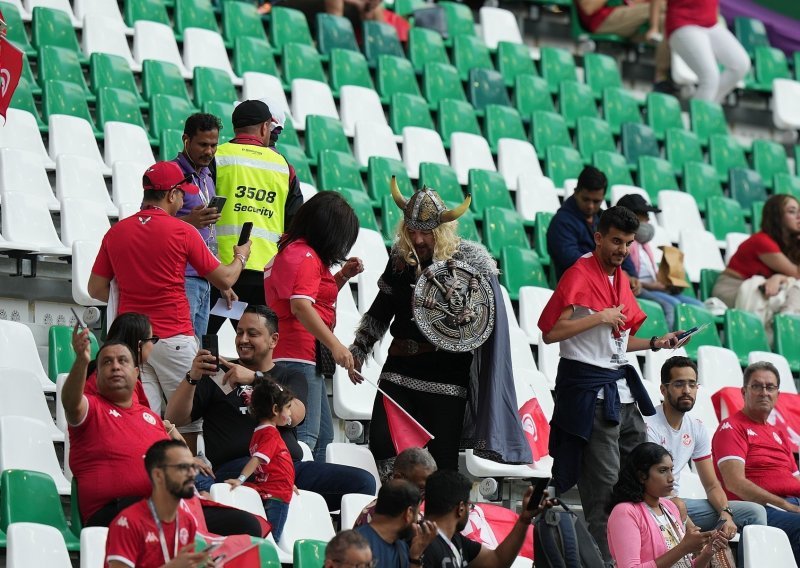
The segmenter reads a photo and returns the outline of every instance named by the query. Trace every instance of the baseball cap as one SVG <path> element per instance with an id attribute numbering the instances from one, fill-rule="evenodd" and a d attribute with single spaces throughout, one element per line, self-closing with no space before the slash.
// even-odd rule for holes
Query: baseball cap
<path id="1" fill-rule="evenodd" d="M 199 190 L 198 186 L 188 182 L 189 176 L 184 174 L 180 167 L 177 163 L 169 161 L 161 161 L 148 168 L 143 176 L 143 189 L 148 190 L 169 191 L 173 189 L 180 189 L 189 194 L 198 194 Z"/>
<path id="2" fill-rule="evenodd" d="M 259 124 L 266 122 L 271 121 L 272 115 L 267 104 L 260 100 L 247 100 L 242 102 L 234 108 L 232 115 L 232 124 L 235 129 Z"/>
<path id="3" fill-rule="evenodd" d="M 659 213 L 662 211 L 648 203 L 641 195 L 633 193 L 634 194 L 626 194 L 617 201 L 616 205 L 625 207 L 636 214 L 643 214 L 651 212 L 655 213 Z"/>

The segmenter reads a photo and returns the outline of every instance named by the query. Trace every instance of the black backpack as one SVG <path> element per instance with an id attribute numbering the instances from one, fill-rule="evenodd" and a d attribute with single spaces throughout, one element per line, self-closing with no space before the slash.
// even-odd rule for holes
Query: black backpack
<path id="1" fill-rule="evenodd" d="M 534 524 L 534 567 L 539 568 L 604 568 L 605 564 L 599 549 L 584 522 L 564 504 L 559 501 L 558 508 L 550 508 L 539 515 Z"/>

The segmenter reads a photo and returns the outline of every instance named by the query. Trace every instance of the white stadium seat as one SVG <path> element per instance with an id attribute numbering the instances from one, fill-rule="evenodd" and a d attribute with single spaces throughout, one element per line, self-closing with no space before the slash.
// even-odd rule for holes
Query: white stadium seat
<path id="1" fill-rule="evenodd" d="M 326 448 L 326 462 L 341 465 L 347 465 L 360 468 L 368 472 L 374 477 L 376 484 L 376 491 L 380 488 L 381 483 L 375 460 L 371 452 L 367 446 L 350 443 L 342 443 L 332 442 Z"/>
<path id="2" fill-rule="evenodd" d="M 96 241 L 85 241 L 77 240 L 72 243 L 72 295 L 73 299 L 78 305 L 87 306 L 100 306 L 106 304 L 93 299 L 88 292 L 88 280 L 100 247 L 100 242 Z"/>
<path id="3" fill-rule="evenodd" d="M 9 469 L 22 469 L 44 473 L 52 477 L 58 491 L 59 495 L 70 495 L 72 488 L 63 473 L 53 446 L 52 435 L 47 425 L 33 418 L 21 416 L 0 416 L 0 472 Z"/>
<path id="4" fill-rule="evenodd" d="M 721 254 L 717 246 L 717 241 L 713 234 L 704 230 L 684 229 L 680 231 L 679 248 L 684 254 L 684 266 L 687 277 L 691 282 L 696 283 L 700 282 L 700 274 L 703 267 L 721 271 L 726 268 Z"/>
<path id="5" fill-rule="evenodd" d="M 13 108 L 8 108 L 5 123 L 0 129 L 0 148 L 14 148 L 31 151 L 41 158 L 42 163 L 47 170 L 55 170 L 55 162 L 49 155 L 45 147 L 35 117 L 29 112 Z"/>
<path id="6" fill-rule="evenodd" d="M 132 71 L 137 72 L 141 71 L 141 64 L 134 59 L 127 41 L 126 35 L 133 35 L 133 29 L 128 27 L 122 22 L 113 17 L 97 13 L 89 13 L 84 18 L 84 27 L 81 40 L 83 53 L 89 58 L 94 52 L 99 52 L 122 57 L 128 64 Z M 117 7 L 117 3 L 104 1 L 99 4 Z"/>
<path id="7" fill-rule="evenodd" d="M 86 527 L 81 530 L 80 537 L 80 568 L 105 568 L 107 565 L 105 561 L 106 553 L 106 541 L 108 533 L 108 528 L 104 527 Z"/>
<path id="8" fill-rule="evenodd" d="M 530 173 L 520 175 L 516 196 L 516 210 L 525 221 L 534 221 L 537 213 L 542 212 L 555 213 L 560 207 L 558 192 L 550 178 Z"/>
<path id="9" fill-rule="evenodd" d="M 352 85 L 346 85 L 341 88 L 340 95 L 340 112 L 342 127 L 346 135 L 352 138 L 355 134 L 357 122 L 369 122 L 388 126 L 379 96 L 375 90 L 364 87 Z"/>
<path id="10" fill-rule="evenodd" d="M 60 154 L 69 154 L 73 156 L 80 156 L 96 163 L 101 172 L 105 176 L 111 176 L 111 168 L 104 162 L 96 141 L 92 127 L 85 119 L 67 115 L 51 115 L 49 119 L 49 155 L 55 162 Z"/>
<path id="11" fill-rule="evenodd" d="M 520 178 L 524 176 L 532 179 L 544 177 L 535 148 L 527 141 L 501 137 L 498 141 L 498 153 L 497 166 L 498 170 L 504 177 L 507 187 L 511 190 L 518 190 L 521 184 Z"/>
<path id="12" fill-rule="evenodd" d="M 294 494 L 290 503 L 288 515 L 278 547 L 288 554 L 292 554 L 295 541 L 302 539 L 311 539 L 328 541 L 336 534 L 324 498 L 319 494 L 299 489 L 299 495 Z"/>
<path id="13" fill-rule="evenodd" d="M 745 568 L 760 568 L 764 567 L 797 568 L 797 564 L 794 557 L 791 544 L 787 535 L 783 530 L 771 526 L 749 525 L 743 528 L 743 539 Z"/>
<path id="14" fill-rule="evenodd" d="M 338 120 L 339 116 L 330 87 L 325 83 L 308 79 L 293 79 L 291 87 L 291 110 L 294 127 L 299 131 L 305 131 L 305 120 L 308 115 L 318 115 L 327 116 Z"/>
<path id="15" fill-rule="evenodd" d="M 481 33 L 484 43 L 492 50 L 496 50 L 499 42 L 507 42 L 519 44 L 524 43 L 521 35 L 517 19 L 514 13 L 508 10 L 492 7 L 482 7 L 479 12 L 479 16 L 481 29 Z"/>
<path id="16" fill-rule="evenodd" d="M 75 241 L 92 241 L 100 243 L 111 226 L 104 207 L 101 203 L 92 200 L 75 198 L 67 198 L 62 201 L 61 222 L 61 239 L 64 245 L 71 248 Z"/>
<path id="17" fill-rule="evenodd" d="M 153 21 L 139 20 L 134 23 L 134 42 L 133 57 L 140 66 L 147 59 L 153 59 L 172 63 L 178 67 L 184 79 L 192 79 L 192 73 L 185 66 L 172 29 L 167 25 Z"/>
<path id="18" fill-rule="evenodd" d="M 118 208 L 112 201 L 107 189 L 101 168 L 97 162 L 81 156 L 62 154 L 57 158 L 56 183 L 56 195 L 61 202 L 70 198 L 85 199 L 103 205 L 107 216 L 115 218 L 118 214 Z"/>
<path id="19" fill-rule="evenodd" d="M 143 189 L 142 178 L 144 173 L 154 162 L 138 162 L 116 161 L 112 169 L 112 197 L 113 203 L 120 207 L 125 204 L 132 204 L 136 206 L 136 212 L 140 209 L 143 193 Z"/>
<path id="20" fill-rule="evenodd" d="M 340 518 L 341 530 L 351 529 L 360 515 L 364 508 L 375 500 L 375 495 L 370 495 L 353 493 L 343 495 L 341 503 L 341 509 Z"/>
<path id="21" fill-rule="evenodd" d="M 114 164 L 119 161 L 130 162 L 140 162 L 145 163 L 149 166 L 156 162 L 146 131 L 137 125 L 121 122 L 109 121 L 104 124 L 104 161 L 107 166 L 113 169 Z"/>
<path id="22" fill-rule="evenodd" d="M 2 247 L 20 250 L 32 250 L 42 255 L 62 257 L 71 255 L 71 249 L 63 245 L 58 236 L 45 199 L 36 195 L 15 191 L 3 193 L 2 212 L 2 233 L 6 241 Z"/>
<path id="23" fill-rule="evenodd" d="M 520 287 L 519 294 L 520 324 L 521 329 L 527 334 L 529 343 L 539 345 L 539 341 L 540 331 L 538 327 L 538 321 L 544 308 L 554 292 L 548 288 L 529 286 Z"/>
<path id="24" fill-rule="evenodd" d="M 244 82 L 234 72 L 227 54 L 222 37 L 219 33 L 211 30 L 196 28 L 185 28 L 183 36 L 183 59 L 186 69 L 192 73 L 195 67 L 209 67 L 223 70 L 229 74 L 234 85 L 241 86 Z"/>
<path id="25" fill-rule="evenodd" d="M 450 166 L 440 135 L 434 130 L 417 127 L 408 126 L 403 129 L 403 161 L 410 179 L 419 179 L 420 163 L 435 163 Z"/>
<path id="26" fill-rule="evenodd" d="M 383 157 L 401 161 L 402 159 L 395 140 L 394 135 L 390 127 L 386 124 L 375 122 L 370 122 L 360 121 L 355 124 L 354 153 L 356 160 L 360 166 L 366 168 L 371 157 Z"/>
<path id="27" fill-rule="evenodd" d="M 52 568 L 73 568 L 63 535 L 55 527 L 34 523 L 20 522 L 10 524 L 7 531 L 8 543 L 6 557 L 8 568 L 29 568 L 33 566 Z"/>
<path id="28" fill-rule="evenodd" d="M 13 148 L 1 148 L 0 153 L 0 202 L 2 202 L 2 194 L 9 191 L 19 191 L 38 195 L 44 198 L 50 211 L 56 211 L 60 210 L 60 204 L 54 193 L 49 181 L 48 176 L 40 156 L 28 150 Z"/>
<path id="29" fill-rule="evenodd" d="M 289 116 L 294 116 L 289 113 L 289 104 L 283 89 L 280 79 L 274 76 L 262 73 L 252 72 L 245 72 L 243 75 L 243 93 L 242 100 L 250 100 L 266 98 L 286 109 Z"/>
<path id="30" fill-rule="evenodd" d="M 44 392 L 55 393 L 55 385 L 48 377 L 43 368 L 32 332 L 28 326 L 18 322 L 0 320 L 0 359 L 5 367 L 11 367 L 29 371 L 31 375 L 35 377 Z"/>
<path id="31" fill-rule="evenodd" d="M 698 381 L 702 388 L 711 396 L 721 389 L 727 387 L 741 388 L 743 375 L 736 352 L 726 348 L 705 345 L 698 348 L 697 355 Z M 727 414 L 723 410 L 723 419 Z"/>
<path id="32" fill-rule="evenodd" d="M 460 185 L 467 185 L 470 169 L 480 169 L 492 171 L 497 171 L 488 142 L 481 136 L 464 132 L 456 132 L 451 135 L 451 165 L 456 172 Z"/>
<path id="33" fill-rule="evenodd" d="M 787 79 L 773 79 L 773 87 L 772 100 L 773 122 L 777 128 L 787 130 L 795 130 L 800 129 L 800 108 L 797 102 L 800 97 L 800 82 Z"/>
<path id="34" fill-rule="evenodd" d="M 775 353 L 760 351 L 751 351 L 748 356 L 748 364 L 762 361 L 771 363 L 778 369 L 780 380 L 780 392 L 795 394 L 798 392 L 796 386 L 789 364 L 786 358 L 782 355 Z"/>
<path id="35" fill-rule="evenodd" d="M 51 416 L 44 393 L 43 393 L 37 377 L 29 370 L 10 367 L 0 367 L 0 416 L 26 416 L 37 420 L 46 425 L 53 442 L 64 442 L 64 432 L 57 427 Z"/>
<path id="36" fill-rule="evenodd" d="M 672 242 L 678 242 L 682 230 L 703 231 L 704 227 L 694 196 L 681 191 L 667 190 L 660 190 L 658 194 L 658 207 L 663 211 L 657 215 L 659 224 L 666 229 Z"/>

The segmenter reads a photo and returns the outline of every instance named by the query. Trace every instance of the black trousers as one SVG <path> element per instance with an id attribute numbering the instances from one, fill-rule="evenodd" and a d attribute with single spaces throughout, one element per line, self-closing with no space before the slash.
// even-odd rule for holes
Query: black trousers
<path id="1" fill-rule="evenodd" d="M 244 270 L 237 281 L 232 288 L 239 298 L 240 301 L 246 302 L 251 305 L 266 305 L 264 287 L 264 278 L 263 271 L 249 270 Z M 211 315 L 209 319 L 208 329 L 207 334 L 216 334 L 225 321 L 222 317 Z M 212 308 L 222 296 L 218 288 L 212 287 L 210 297 L 210 304 Z M 231 320 L 234 330 L 238 324 L 238 320 Z"/>

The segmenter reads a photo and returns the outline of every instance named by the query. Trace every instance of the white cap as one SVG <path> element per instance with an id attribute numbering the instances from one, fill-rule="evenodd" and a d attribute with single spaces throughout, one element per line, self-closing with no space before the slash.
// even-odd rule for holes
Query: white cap
<path id="1" fill-rule="evenodd" d="M 273 100 L 269 97 L 263 97 L 258 100 L 260 100 L 267 104 L 272 115 L 272 121 L 279 127 L 284 129 L 286 116 L 287 112 L 283 105 Z"/>

